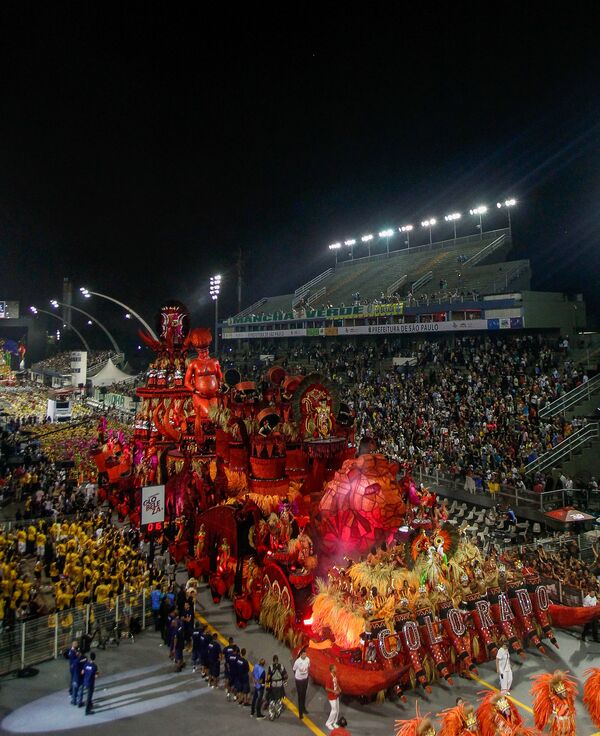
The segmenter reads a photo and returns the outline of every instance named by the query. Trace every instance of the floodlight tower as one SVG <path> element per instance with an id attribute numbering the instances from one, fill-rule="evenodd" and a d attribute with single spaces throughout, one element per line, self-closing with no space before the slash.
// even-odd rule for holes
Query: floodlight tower
<path id="1" fill-rule="evenodd" d="M 414 229 L 413 225 L 409 224 L 410 225 L 405 225 L 399 228 L 399 231 L 406 234 L 406 238 L 407 238 L 405 242 L 407 245 L 408 249 L 410 249 L 410 232 Z"/>
<path id="2" fill-rule="evenodd" d="M 221 275 L 210 276 L 210 295 L 215 304 L 215 333 L 214 337 L 215 355 L 218 355 L 218 300 L 220 292 L 221 280 Z"/>
<path id="3" fill-rule="evenodd" d="M 84 298 L 91 298 L 92 295 L 100 297 L 117 304 L 126 310 L 129 315 L 128 320 L 132 314 L 142 325 L 154 340 L 159 340 L 155 332 L 141 316 L 126 304 L 114 298 L 104 294 L 89 290 L 81 286 L 79 290 Z"/>
<path id="4" fill-rule="evenodd" d="M 437 219 L 432 217 L 425 220 L 421 222 L 421 226 L 429 229 L 429 243 L 432 244 L 432 229 L 437 223 Z"/>
<path id="5" fill-rule="evenodd" d="M 517 204 L 517 200 L 515 198 L 511 198 L 499 203 L 498 201 L 497 206 L 499 209 L 504 208 L 506 209 L 508 217 L 508 223 L 509 235 L 512 236 L 511 215 L 511 208 Z"/>
<path id="6" fill-rule="evenodd" d="M 474 216 L 479 216 L 479 222 L 478 227 L 480 231 L 480 239 L 482 239 L 483 232 L 482 219 L 483 215 L 487 212 L 488 209 L 486 205 L 480 205 L 470 210 L 470 214 Z"/>
<path id="7" fill-rule="evenodd" d="M 372 242 L 374 236 L 372 234 L 368 234 L 361 237 L 361 242 L 366 243 L 368 248 L 368 255 L 370 258 L 371 254 L 371 240 Z"/>
<path id="8" fill-rule="evenodd" d="M 450 214 L 446 215 L 444 219 L 449 222 L 452 222 L 454 230 L 454 241 L 456 242 L 457 237 L 456 230 L 456 225 L 457 221 L 461 218 L 461 213 L 455 212 Z"/>
<path id="9" fill-rule="evenodd" d="M 350 259 L 353 260 L 353 248 L 356 243 L 356 239 L 348 239 L 344 241 L 344 245 L 350 247 Z"/>
<path id="10" fill-rule="evenodd" d="M 342 246 L 340 242 L 336 242 L 329 245 L 329 250 L 334 251 L 335 255 L 335 265 L 337 265 L 338 261 L 338 252 L 341 248 Z"/>
<path id="11" fill-rule="evenodd" d="M 78 336 L 82 343 L 86 351 L 91 354 L 91 350 L 88 343 L 80 332 L 76 329 L 72 323 L 66 323 L 62 317 L 54 313 L 34 306 L 30 306 L 30 312 L 35 316 L 40 313 L 50 316 L 53 318 L 58 320 L 62 325 L 70 328 Z"/>
<path id="12" fill-rule="evenodd" d="M 386 244 L 387 256 L 389 256 L 390 250 L 389 251 L 389 246 L 390 238 L 394 236 L 395 232 L 393 229 L 386 229 L 384 230 L 379 232 L 379 237 L 381 238 L 385 238 L 386 240 Z"/>

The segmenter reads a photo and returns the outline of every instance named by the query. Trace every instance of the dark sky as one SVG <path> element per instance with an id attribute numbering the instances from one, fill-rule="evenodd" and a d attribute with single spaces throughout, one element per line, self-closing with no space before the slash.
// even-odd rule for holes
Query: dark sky
<path id="1" fill-rule="evenodd" d="M 598 30 L 590 18 L 540 13 L 540 7 L 500 5 L 462 10 L 455 5 L 409 15 L 409 4 L 397 4 L 403 15 L 352 14 L 341 4 L 332 19 L 316 3 L 302 15 L 287 8 L 279 15 L 239 17 L 231 6 L 222 18 L 170 15 L 168 3 L 157 11 L 152 4 L 40 4 L 34 9 L 15 3 L 0 7 L 0 298 L 19 298 L 24 306 L 58 295 L 62 276 L 129 302 L 150 317 L 166 297 L 186 301 L 196 322 L 210 319 L 207 279 L 215 270 L 224 273 L 222 315 L 235 309 L 234 262 L 238 247 L 245 253 L 245 305 L 264 294 L 285 293 L 331 264 L 327 245 L 334 240 L 461 209 L 514 194 L 520 201 L 513 222 L 519 257 L 532 257 L 537 287 L 582 291 L 593 303 L 599 275 L 600 129 Z M 120 313 L 103 306 L 101 313 L 116 321 Z"/>

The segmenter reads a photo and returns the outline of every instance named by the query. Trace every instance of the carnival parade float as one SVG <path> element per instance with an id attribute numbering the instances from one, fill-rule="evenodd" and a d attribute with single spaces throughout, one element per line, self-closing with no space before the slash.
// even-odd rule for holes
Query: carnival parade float
<path id="1" fill-rule="evenodd" d="M 168 543 L 173 558 L 186 563 L 191 577 L 207 579 L 215 602 L 230 596 L 240 628 L 253 619 L 291 647 L 306 646 L 310 656 L 312 678 L 324 684 L 331 663 L 336 664 L 342 692 L 359 697 L 397 695 L 415 686 L 429 689 L 438 681 L 453 682 L 453 676 L 475 674 L 479 663 L 494 657 L 501 641 L 521 657 L 532 646 L 543 652 L 548 642 L 557 647 L 550 615 L 565 621 L 571 614 L 552 604 L 539 576 L 525 565 L 498 557 L 493 548 L 487 556 L 471 541 L 447 523 L 447 513 L 434 494 L 414 483 L 409 464 L 401 467 L 377 453 L 375 441 L 363 441 L 356 447 L 352 414 L 339 400 L 337 388 L 323 375 L 294 376 L 275 365 L 258 381 L 245 379 L 235 370 L 222 371 L 217 359 L 210 356 L 211 333 L 205 328 L 190 329 L 187 309 L 178 301 L 164 304 L 157 318 L 158 341 L 141 334 L 155 355 L 141 389 L 132 441 L 103 437 L 99 426 L 99 444 L 93 455 L 104 482 L 103 492 L 120 514 L 139 525 L 141 488 L 162 484 L 165 488 L 165 521 L 155 541 Z"/>

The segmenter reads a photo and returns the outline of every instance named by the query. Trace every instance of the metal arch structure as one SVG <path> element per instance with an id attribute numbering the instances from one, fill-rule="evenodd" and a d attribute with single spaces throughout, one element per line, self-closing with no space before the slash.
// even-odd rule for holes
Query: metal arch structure
<path id="1" fill-rule="evenodd" d="M 126 304 L 110 296 L 101 293 L 86 289 L 87 293 L 106 299 L 120 306 L 135 317 L 143 326 L 154 340 L 158 340 L 158 338 L 154 331 L 144 319 L 136 312 Z"/>
<path id="2" fill-rule="evenodd" d="M 121 354 L 122 352 L 113 336 L 105 326 L 96 318 L 92 315 L 86 311 L 80 308 L 73 305 L 67 305 L 72 309 L 86 316 L 87 317 L 101 328 L 108 338 L 110 342 L 116 353 Z M 67 306 L 65 303 L 58 300 L 52 300 L 61 306 Z"/>
<path id="3" fill-rule="evenodd" d="M 88 353 L 92 352 L 89 345 L 83 336 L 72 323 L 66 322 L 61 316 L 57 315 L 52 312 L 36 307 L 36 312 L 51 316 L 61 322 L 61 324 L 67 324 L 75 333 L 78 336 L 85 348 Z"/>

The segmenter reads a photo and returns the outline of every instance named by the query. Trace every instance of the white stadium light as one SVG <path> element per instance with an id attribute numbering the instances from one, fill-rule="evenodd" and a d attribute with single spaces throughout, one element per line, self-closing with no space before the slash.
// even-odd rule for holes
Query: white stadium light
<path id="1" fill-rule="evenodd" d="M 347 239 L 349 240 L 345 240 L 344 243 L 347 246 L 352 246 L 356 244 L 356 239 Z"/>
<path id="2" fill-rule="evenodd" d="M 385 229 L 387 230 L 380 231 L 378 234 L 380 238 L 388 238 L 393 236 L 394 234 L 394 230 L 392 229 Z"/>
<path id="3" fill-rule="evenodd" d="M 369 242 L 374 239 L 372 238 L 375 237 L 371 234 L 369 234 L 362 236 L 361 239 L 362 242 Z"/>
<path id="4" fill-rule="evenodd" d="M 436 218 L 430 218 L 421 222 L 422 227 L 426 227 L 430 228 L 434 226 L 437 222 Z"/>
<path id="5" fill-rule="evenodd" d="M 486 205 L 481 205 L 471 209 L 470 210 L 470 214 L 473 215 L 481 215 L 486 213 L 488 209 Z"/>
<path id="6" fill-rule="evenodd" d="M 444 219 L 447 221 L 453 221 L 457 220 L 461 218 L 461 213 L 456 212 L 448 215 L 446 215 Z"/>
<path id="7" fill-rule="evenodd" d="M 400 232 L 409 232 L 413 230 L 415 226 L 411 225 L 406 225 L 399 228 Z"/>
<path id="8" fill-rule="evenodd" d="M 329 249 L 332 250 L 337 250 L 341 249 L 342 245 L 341 242 L 337 242 L 329 245 Z"/>

